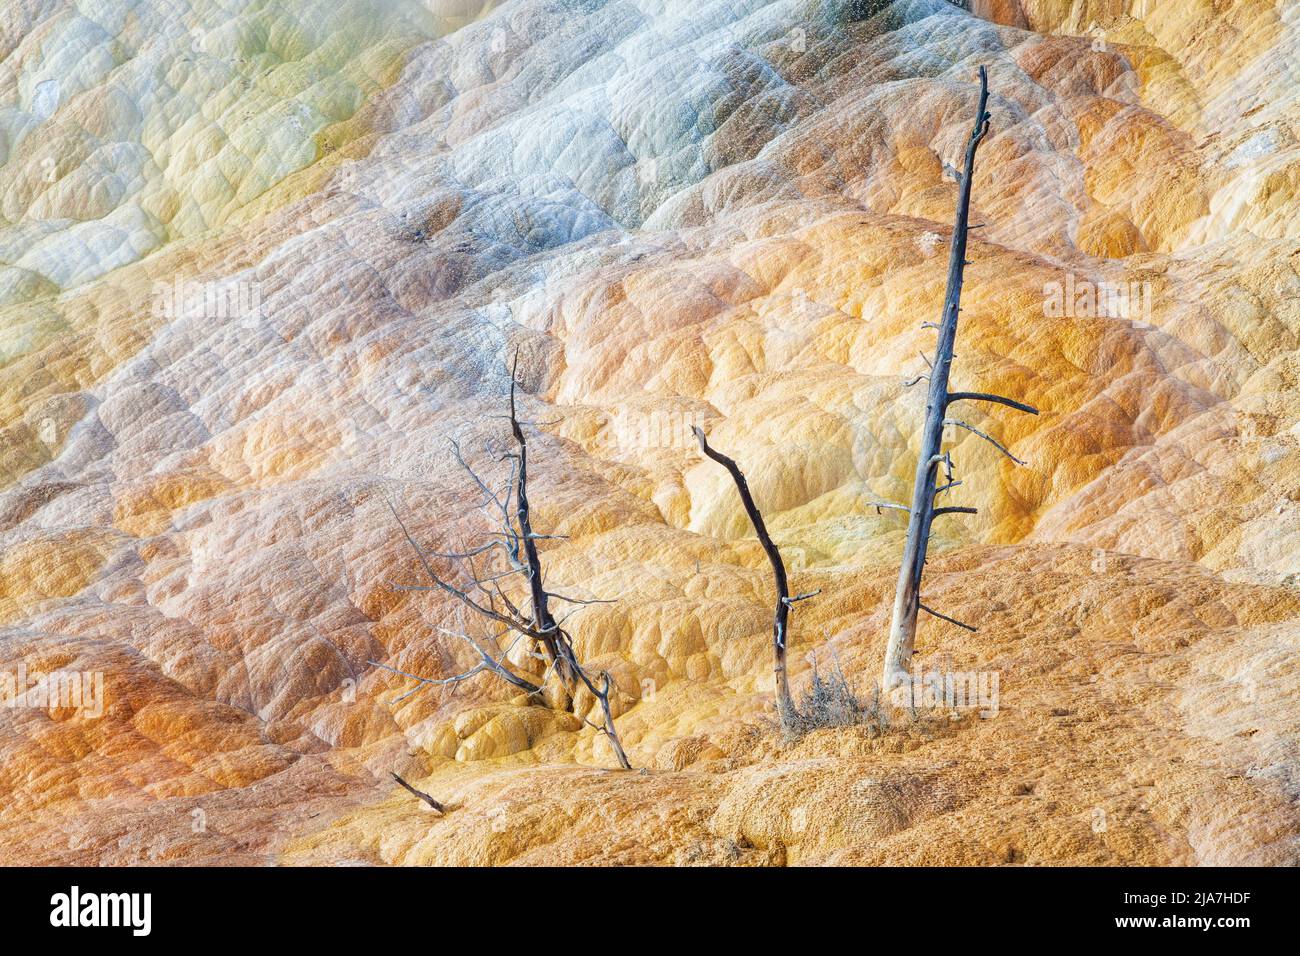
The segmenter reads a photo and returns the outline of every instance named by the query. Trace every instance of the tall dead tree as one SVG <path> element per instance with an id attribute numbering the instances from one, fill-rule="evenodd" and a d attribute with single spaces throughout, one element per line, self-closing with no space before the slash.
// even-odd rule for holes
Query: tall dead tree
<path id="1" fill-rule="evenodd" d="M 458 444 L 452 440 L 453 455 L 483 495 L 480 506 L 491 515 L 498 529 L 487 533 L 491 541 L 459 552 L 432 552 L 419 545 L 390 501 L 389 506 L 429 583 L 425 585 L 394 585 L 400 590 L 442 592 L 496 631 L 489 642 L 478 641 L 467 632 L 439 628 L 441 633 L 470 645 L 479 661 L 468 670 L 437 680 L 404 672 L 375 661 L 369 663 L 419 682 L 411 694 L 430 686 L 447 686 L 487 672 L 530 695 L 576 713 L 579 696 L 584 689 L 601 709 L 601 724 L 582 719 L 607 737 L 622 768 L 632 769 L 615 726 L 610 695 L 616 689 L 607 671 L 591 672 L 578 660 L 571 637 L 551 609 L 552 599 L 577 606 L 608 602 L 571 597 L 546 589 L 537 541 L 557 537 L 534 532 L 528 492 L 528 445 L 517 413 L 515 396 L 517 379 L 512 366 L 508 417 L 514 450 L 499 456 L 510 465 L 504 489 L 496 492 L 466 461 Z M 511 663 L 511 655 L 520 640 L 527 642 L 522 656 L 545 662 L 545 671 L 538 677 Z M 512 599 L 507 586 L 522 577 L 527 600 Z M 515 639 L 503 649 L 500 642 L 513 633 Z M 439 564 L 448 565 L 449 571 L 438 571 Z"/>
<path id="2" fill-rule="evenodd" d="M 986 110 L 988 94 L 986 69 L 979 67 L 980 90 L 974 124 L 968 141 L 952 237 L 945 299 L 941 321 L 923 326 L 939 329 L 934 361 L 927 360 L 929 370 L 907 384 L 929 380 L 926 414 L 910 507 L 885 503 L 879 505 L 909 512 L 908 530 L 900 569 L 882 678 L 882 689 L 886 694 L 903 684 L 910 687 L 909 670 L 913 653 L 918 612 L 922 610 L 945 621 L 972 631 L 977 629 L 931 609 L 921 602 L 921 584 L 933 519 L 944 515 L 977 513 L 972 507 L 936 507 L 936 497 L 962 484 L 954 478 L 951 454 L 942 450 L 944 426 L 960 427 L 982 438 L 1017 463 L 1025 464 L 993 438 L 963 421 L 948 417 L 948 408 L 958 401 L 980 401 L 1000 404 L 1031 414 L 1039 413 L 1031 406 L 999 395 L 947 390 L 958 323 L 968 235 L 970 197 L 976 151 L 989 129 L 990 114 Z M 940 466 L 944 469 L 944 484 L 937 483 Z"/>
<path id="3" fill-rule="evenodd" d="M 735 461 L 710 447 L 704 432 L 697 426 L 691 426 L 704 455 L 724 467 L 730 474 L 736 486 L 745 511 L 766 554 L 773 569 L 776 597 L 773 626 L 774 672 L 778 715 L 786 726 L 792 726 L 798 721 L 799 715 L 790 693 L 787 666 L 787 645 L 789 612 L 794 603 L 813 597 L 820 592 L 812 592 L 790 596 L 787 573 L 779 550 L 769 535 L 761 514 L 755 503 L 744 475 Z"/>

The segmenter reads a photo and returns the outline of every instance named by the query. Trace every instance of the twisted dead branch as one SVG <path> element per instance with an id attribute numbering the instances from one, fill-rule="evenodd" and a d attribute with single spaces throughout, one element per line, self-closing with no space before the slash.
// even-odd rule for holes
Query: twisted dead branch
<path id="1" fill-rule="evenodd" d="M 698 426 L 691 426 L 704 455 L 721 465 L 729 472 L 735 484 L 745 511 L 772 566 L 776 595 L 773 626 L 774 671 L 778 714 L 785 725 L 792 726 L 798 721 L 799 715 L 790 693 L 786 660 L 789 612 L 794 603 L 814 597 L 819 591 L 790 596 L 786 570 L 779 550 L 769 535 L 760 511 L 755 503 L 743 473 L 735 461 L 710 446 L 704 433 Z"/>
<path id="2" fill-rule="evenodd" d="M 632 769 L 616 728 L 611 701 L 616 685 L 607 671 L 590 672 L 578 659 L 571 636 L 551 610 L 551 599 L 573 604 L 578 608 L 598 601 L 570 597 L 547 589 L 537 542 L 557 537 L 534 532 L 528 489 L 529 449 L 516 407 L 517 353 L 511 373 L 508 420 L 513 448 L 498 459 L 510 464 L 504 488 L 495 491 L 467 462 L 458 443 L 451 442 L 454 457 L 483 495 L 479 506 L 490 516 L 498 529 L 486 533 L 492 540 L 480 547 L 444 552 L 428 551 L 417 542 L 391 501 L 389 506 L 428 583 L 423 585 L 395 585 L 399 590 L 436 591 L 453 598 L 465 611 L 497 627 L 490 648 L 467 633 L 440 628 L 439 632 L 471 646 L 479 661 L 466 671 L 436 680 L 402 671 L 375 661 L 369 663 L 417 682 L 418 686 L 402 698 L 427 688 L 459 683 L 488 672 L 529 695 L 543 700 L 550 696 L 554 705 L 573 712 L 578 692 L 585 689 L 600 708 L 601 722 L 582 719 L 607 737 L 622 768 Z M 525 656 L 546 664 L 540 677 L 522 674 L 509 656 L 521 640 L 525 643 Z M 508 585 L 512 579 L 522 579 L 527 600 L 512 598 Z M 499 641 L 511 633 L 516 639 L 502 651 Z M 496 569 L 490 566 L 494 559 L 505 566 Z M 439 570 L 438 564 L 448 565 L 449 570 Z"/>

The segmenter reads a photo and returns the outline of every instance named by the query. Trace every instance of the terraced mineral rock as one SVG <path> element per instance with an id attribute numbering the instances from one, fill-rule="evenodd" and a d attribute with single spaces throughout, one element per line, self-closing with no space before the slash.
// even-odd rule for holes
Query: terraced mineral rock
<path id="1" fill-rule="evenodd" d="M 792 2 L 639 3 L 122 0 L 17 0 L 0 17 L 0 704 L 0 861 L 7 863 L 1284 863 L 1300 859 L 1300 18 L 1286 0 L 1087 0 Z M 770 572 L 725 472 L 700 457 L 691 426 L 739 461 L 791 570 L 793 592 L 822 591 L 795 614 L 790 657 L 795 696 L 834 661 L 866 696 L 879 668 L 906 517 L 869 504 L 908 499 L 925 398 L 903 383 L 923 369 L 942 299 L 948 235 L 979 65 L 988 67 L 992 128 L 979 153 L 955 387 L 1020 396 L 1043 414 L 977 409 L 970 420 L 1030 463 L 1019 469 L 971 433 L 948 438 L 974 516 L 948 519 L 931 541 L 926 600 L 981 629 L 975 634 L 924 620 L 918 650 L 928 668 L 997 678 L 987 705 L 787 738 L 771 725 Z M 597 731 L 485 677 L 425 690 L 372 662 L 438 680 L 474 664 L 469 649 L 438 630 L 477 627 L 442 596 L 394 589 L 418 572 L 385 503 L 392 500 L 426 548 L 452 552 L 485 529 L 448 439 L 500 481 L 506 355 L 519 352 L 536 523 L 552 583 L 589 604 L 567 621 L 583 659 L 617 679 L 619 728 L 638 773 L 621 772 Z M 394 771 L 448 808 L 437 816 L 391 780 Z M 73 675 L 81 700 L 50 699 L 53 674 Z"/>

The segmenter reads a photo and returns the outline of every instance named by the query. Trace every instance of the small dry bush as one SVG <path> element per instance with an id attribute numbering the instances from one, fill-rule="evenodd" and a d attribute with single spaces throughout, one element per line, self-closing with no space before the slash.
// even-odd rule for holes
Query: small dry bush
<path id="1" fill-rule="evenodd" d="M 822 728 L 865 727 L 874 736 L 885 732 L 889 725 L 888 713 L 882 704 L 878 686 L 873 686 L 870 697 L 860 697 L 853 688 L 837 659 L 829 669 L 822 669 L 814 656 L 811 682 L 796 705 L 798 713 L 784 723 L 784 728 L 789 734 L 800 735 Z"/>

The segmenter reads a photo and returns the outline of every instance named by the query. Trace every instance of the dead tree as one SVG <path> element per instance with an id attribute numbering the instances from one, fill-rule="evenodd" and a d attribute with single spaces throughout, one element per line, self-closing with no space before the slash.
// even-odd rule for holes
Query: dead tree
<path id="1" fill-rule="evenodd" d="M 948 407 L 961 400 L 997 403 L 1031 414 L 1039 413 L 1031 406 L 999 395 L 948 390 L 960 305 L 968 232 L 969 207 L 976 150 L 988 132 L 990 115 L 986 110 L 988 91 L 985 67 L 979 67 L 980 90 L 974 124 L 968 141 L 952 237 L 945 299 L 941 321 L 923 326 L 939 329 L 934 361 L 927 360 L 928 372 L 913 378 L 908 385 L 927 379 L 929 385 L 925 421 L 910 507 L 882 502 L 876 505 L 906 511 L 909 515 L 908 530 L 900 569 L 882 678 L 882 690 L 887 693 L 909 682 L 908 673 L 913 653 L 918 612 L 923 611 L 945 621 L 972 631 L 977 628 L 934 610 L 921 602 L 921 583 L 933 518 L 945 515 L 977 513 L 972 507 L 936 507 L 936 497 L 962 484 L 954 478 L 951 454 L 942 450 L 944 426 L 960 427 L 986 440 L 1014 462 L 1025 464 L 998 441 L 963 421 L 948 417 Z M 937 482 L 940 465 L 944 470 L 943 484 Z"/>
<path id="2" fill-rule="evenodd" d="M 418 686 L 403 697 L 428 687 L 452 685 L 487 672 L 530 695 L 565 710 L 576 711 L 576 697 L 584 688 L 599 706 L 602 716 L 600 725 L 584 717 L 585 722 L 607 736 L 623 769 L 632 769 L 614 723 L 610 695 L 617 689 L 607 671 L 591 672 L 578 660 L 571 637 L 551 609 L 552 598 L 578 607 L 604 602 L 574 598 L 546 589 L 537 541 L 559 536 L 537 534 L 533 528 L 528 491 L 528 446 L 516 409 L 516 374 L 512 366 L 508 421 L 514 449 L 499 456 L 510 465 L 504 489 L 496 491 L 467 463 L 457 442 L 451 441 L 454 456 L 483 495 L 480 505 L 491 516 L 498 529 L 487 534 L 490 540 L 480 546 L 456 552 L 433 552 L 419 546 L 391 501 L 389 507 L 429 583 L 422 585 L 393 585 L 400 590 L 442 592 L 496 631 L 489 644 L 475 639 L 467 632 L 438 628 L 443 635 L 461 640 L 474 650 L 479 662 L 467 670 L 442 679 L 425 678 L 371 660 L 372 664 L 418 682 Z M 521 640 L 525 642 L 524 655 L 544 662 L 545 668 L 540 678 L 511 663 L 511 654 Z M 527 600 L 511 599 L 508 584 L 523 578 Z M 511 634 L 515 638 L 503 650 L 500 642 Z M 436 565 L 450 566 L 450 571 L 440 571 Z"/>
<path id="3" fill-rule="evenodd" d="M 816 596 L 817 591 L 791 596 L 789 592 L 787 573 L 779 550 L 770 537 L 761 514 L 754 501 L 744 475 L 734 460 L 710 447 L 703 431 L 697 426 L 692 426 L 703 454 L 724 467 L 730 474 L 736 486 L 745 511 L 772 566 L 776 593 L 773 630 L 774 672 L 778 715 L 786 726 L 793 726 L 798 720 L 799 715 L 790 693 L 787 666 L 787 644 L 789 612 L 794 603 Z"/>

